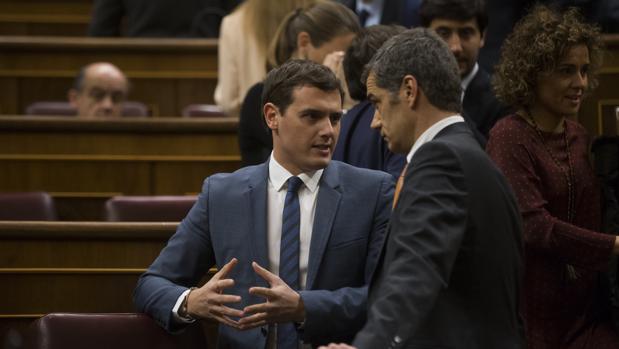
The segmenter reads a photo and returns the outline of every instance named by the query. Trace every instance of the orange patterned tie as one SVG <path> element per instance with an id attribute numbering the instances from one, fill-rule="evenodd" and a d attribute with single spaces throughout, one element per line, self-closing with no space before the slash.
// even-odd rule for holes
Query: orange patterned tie
<path id="1" fill-rule="evenodd" d="M 399 198 L 399 195 L 402 189 L 405 175 L 407 170 L 408 164 L 408 162 L 404 167 L 397 181 L 395 190 L 394 194 L 394 198 L 393 202 L 392 209 L 394 209 L 396 205 Z"/>

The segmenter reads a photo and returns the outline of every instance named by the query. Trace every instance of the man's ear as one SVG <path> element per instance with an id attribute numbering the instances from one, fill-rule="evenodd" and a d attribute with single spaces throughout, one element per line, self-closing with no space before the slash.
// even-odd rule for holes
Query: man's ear
<path id="1" fill-rule="evenodd" d="M 308 53 L 309 48 L 310 50 L 311 42 L 311 38 L 309 34 L 309 33 L 302 31 L 297 36 L 297 44 L 298 58 L 307 59 Z"/>
<path id="2" fill-rule="evenodd" d="M 410 108 L 412 109 L 415 105 L 418 100 L 419 88 L 418 84 L 414 76 L 410 75 L 406 75 L 402 81 L 402 85 L 401 89 L 403 92 L 403 99 Z"/>
<path id="3" fill-rule="evenodd" d="M 263 108 L 263 113 L 265 120 L 266 123 L 269 128 L 274 131 L 278 129 L 278 124 L 279 120 L 278 119 L 279 111 L 277 107 L 273 104 L 271 103 L 266 103 Z"/>
<path id="4" fill-rule="evenodd" d="M 67 97 L 68 101 L 73 107 L 77 107 L 78 91 L 72 88 L 67 92 Z"/>
<path id="5" fill-rule="evenodd" d="M 484 47 L 486 35 L 486 31 L 485 29 L 482 33 L 481 31 L 480 45 L 480 49 Z"/>

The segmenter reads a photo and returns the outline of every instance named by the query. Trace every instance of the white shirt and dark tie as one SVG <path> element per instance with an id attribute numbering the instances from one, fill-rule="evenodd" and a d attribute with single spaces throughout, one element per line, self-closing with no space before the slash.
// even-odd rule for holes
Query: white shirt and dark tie
<path id="1" fill-rule="evenodd" d="M 280 249 L 282 234 L 282 221 L 289 178 L 294 176 L 275 160 L 272 153 L 269 163 L 269 179 L 267 185 L 267 236 L 269 265 L 264 267 L 273 273 L 279 276 L 280 258 Z M 309 257 L 309 253 L 319 185 L 323 169 L 309 173 L 302 173 L 297 176 L 303 183 L 297 191 L 300 212 L 299 239 L 299 280 L 300 290 L 305 290 Z M 182 322 L 193 322 L 193 320 L 182 318 L 177 314 L 182 302 L 190 290 L 186 290 L 179 298 L 173 310 L 175 318 Z M 267 349 L 277 349 L 277 337 L 273 327 L 271 325 L 267 342 Z M 310 346 L 298 344 L 303 348 L 310 348 Z"/>

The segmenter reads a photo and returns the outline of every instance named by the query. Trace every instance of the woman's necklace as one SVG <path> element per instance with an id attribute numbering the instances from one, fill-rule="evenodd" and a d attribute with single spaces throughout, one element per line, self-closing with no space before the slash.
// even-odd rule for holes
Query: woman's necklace
<path id="1" fill-rule="evenodd" d="M 544 136 L 541 130 L 530 112 L 530 110 L 526 109 L 527 116 L 539 137 L 543 146 L 552 159 L 555 164 L 560 170 L 564 176 L 567 184 L 568 194 L 568 198 L 567 217 L 568 223 L 573 224 L 575 213 L 575 183 L 574 167 L 572 162 L 567 133 L 567 122 L 563 121 L 564 124 L 563 135 L 565 147 L 567 155 L 567 170 L 559 161 L 548 145 Z M 575 280 L 580 276 L 571 264 L 566 264 L 568 276 L 571 280 Z"/>
<path id="2" fill-rule="evenodd" d="M 548 145 L 542 132 L 529 110 L 526 110 L 528 118 L 531 122 L 545 149 L 555 164 L 560 170 L 564 177 L 567 185 L 568 193 L 568 202 L 567 219 L 570 224 L 572 224 L 575 216 L 575 184 L 574 186 L 575 178 L 574 169 L 567 134 L 567 123 L 563 120 L 564 126 L 563 135 L 566 153 L 567 153 L 567 169 L 563 166 Z"/>

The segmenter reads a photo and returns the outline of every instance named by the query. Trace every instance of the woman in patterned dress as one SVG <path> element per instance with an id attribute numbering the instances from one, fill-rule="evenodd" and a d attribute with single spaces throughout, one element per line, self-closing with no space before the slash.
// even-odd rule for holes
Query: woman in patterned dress
<path id="1" fill-rule="evenodd" d="M 601 63 L 600 35 L 596 28 L 583 22 L 576 10 L 572 9 L 560 13 L 539 4 L 518 24 L 504 45 L 501 59 L 494 77 L 495 90 L 500 100 L 516 108 L 516 113 L 501 120 L 490 132 L 487 151 L 508 178 L 517 196 L 523 219 L 525 248 L 525 272 L 520 312 L 525 319 L 528 348 L 619 348 L 619 336 L 610 323 L 608 299 L 601 294 L 600 277 L 613 254 L 619 254 L 619 240 L 614 236 L 601 233 L 601 212 L 599 187 L 588 158 L 590 140 L 584 128 L 574 120 L 580 107 L 582 99 L 597 83 L 595 73 Z"/>

